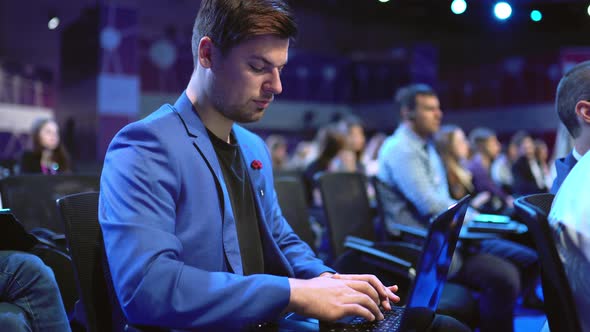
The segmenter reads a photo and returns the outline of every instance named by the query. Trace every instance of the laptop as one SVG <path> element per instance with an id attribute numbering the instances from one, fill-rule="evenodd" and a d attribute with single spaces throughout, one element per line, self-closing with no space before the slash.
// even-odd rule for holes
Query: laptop
<path id="1" fill-rule="evenodd" d="M 369 322 L 359 317 L 348 317 L 333 323 L 320 322 L 320 332 L 367 331 L 375 332 L 387 331 L 396 332 L 401 330 L 404 325 L 414 326 L 418 323 L 429 325 L 432 320 L 434 312 L 438 305 L 440 297 L 446 281 L 452 258 L 470 199 L 468 195 L 434 218 L 430 225 L 423 247 L 422 254 L 418 261 L 415 280 L 409 293 L 406 307 L 392 306 L 392 311 L 383 311 L 385 319 L 381 321 Z"/>
<path id="2" fill-rule="evenodd" d="M 467 223 L 467 229 L 469 232 L 499 234 L 509 234 L 520 233 L 526 231 L 526 226 L 518 222 L 512 220 L 509 216 L 493 214 L 480 214 L 472 218 L 474 219 Z"/>
<path id="3" fill-rule="evenodd" d="M 25 228 L 16 218 L 10 209 L 6 208 L 0 210 L 0 250 L 9 250 L 28 251 L 40 241 L 37 238 L 28 232 L 27 232 Z"/>

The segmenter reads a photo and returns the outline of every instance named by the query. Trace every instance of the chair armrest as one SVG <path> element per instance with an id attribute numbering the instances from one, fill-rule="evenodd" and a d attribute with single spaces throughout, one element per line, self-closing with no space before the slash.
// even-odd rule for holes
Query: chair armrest
<path id="1" fill-rule="evenodd" d="M 408 262 L 413 266 L 417 266 L 418 261 L 422 253 L 422 245 L 416 245 L 411 243 L 400 241 L 385 241 L 376 243 L 373 247 L 375 249 L 393 256 Z"/>
<path id="2" fill-rule="evenodd" d="M 415 227 L 399 224 L 390 224 L 389 227 L 402 233 L 403 233 L 423 239 L 425 239 L 427 235 L 427 230 L 422 229 Z"/>
<path id="3" fill-rule="evenodd" d="M 352 242 L 350 243 L 355 243 L 364 246 L 368 247 L 372 247 L 376 244 L 372 241 L 368 240 L 357 237 L 356 236 L 348 235 L 345 239 L 345 243 Z"/>
<path id="4" fill-rule="evenodd" d="M 416 272 L 411 262 L 402 259 L 390 254 L 374 248 L 365 246 L 355 242 L 345 242 L 345 247 L 347 248 L 363 254 L 364 257 L 377 264 L 383 268 L 395 273 L 402 273 L 408 278 L 413 280 L 416 276 Z"/>

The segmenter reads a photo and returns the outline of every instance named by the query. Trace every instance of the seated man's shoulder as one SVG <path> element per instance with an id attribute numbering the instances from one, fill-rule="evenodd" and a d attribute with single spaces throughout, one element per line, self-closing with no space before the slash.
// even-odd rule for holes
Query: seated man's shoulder
<path id="1" fill-rule="evenodd" d="M 144 125 L 149 128 L 157 127 L 162 126 L 171 126 L 169 125 L 178 126 L 181 122 L 179 116 L 174 110 L 172 106 L 173 105 L 165 104 L 158 109 L 148 115 L 148 116 L 136 122 Z"/>
<path id="2" fill-rule="evenodd" d="M 387 138 L 382 147 L 382 151 L 389 153 L 414 153 L 414 146 L 404 137 L 398 135 L 394 135 Z"/>
<path id="3" fill-rule="evenodd" d="M 141 119 L 130 123 L 124 126 L 119 133 L 128 133 L 149 132 L 155 135 L 167 132 L 171 130 L 176 131 L 181 130 L 182 122 L 174 111 L 171 105 L 165 104 L 158 109 Z"/>

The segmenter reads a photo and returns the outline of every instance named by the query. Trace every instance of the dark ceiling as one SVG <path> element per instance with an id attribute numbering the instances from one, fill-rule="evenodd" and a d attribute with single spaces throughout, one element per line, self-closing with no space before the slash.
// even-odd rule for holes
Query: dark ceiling
<path id="1" fill-rule="evenodd" d="M 291 2 L 294 7 L 303 8 L 318 11 L 325 15 L 345 17 L 353 22 L 364 23 L 370 22 L 393 25 L 414 25 L 428 30 L 447 29 L 466 29 L 481 31 L 494 31 L 499 26 L 518 27 L 522 29 L 565 29 L 585 27 L 590 27 L 590 17 L 586 9 L 590 3 L 584 0 L 506 0 L 512 5 L 513 13 L 511 18 L 503 22 L 497 20 L 493 17 L 492 10 L 495 1 L 487 0 L 467 0 L 467 11 L 461 15 L 455 15 L 450 10 L 451 0 L 391 0 L 385 3 L 374 0 L 299 0 Z M 543 20 L 537 23 L 530 21 L 529 14 L 532 9 L 540 10 L 543 14 Z"/>
<path id="2" fill-rule="evenodd" d="M 450 9 L 451 0 L 391 0 L 385 4 L 375 0 L 299 0 L 290 2 L 296 8 L 317 12 L 323 15 L 342 18 L 359 27 L 368 24 L 377 25 L 398 33 L 401 42 L 427 41 L 436 44 L 441 51 L 441 60 L 446 63 L 461 63 L 503 56 L 507 54 L 546 53 L 550 50 L 558 50 L 562 47 L 589 46 L 588 35 L 590 31 L 590 17 L 587 10 L 590 2 L 583 0 L 505 0 L 512 4 L 512 16 L 506 21 L 497 20 L 493 14 L 493 6 L 496 1 L 488 0 L 466 0 L 468 5 L 466 12 L 461 15 L 454 15 Z M 531 22 L 530 11 L 534 9 L 540 10 L 544 16 L 540 22 Z"/>

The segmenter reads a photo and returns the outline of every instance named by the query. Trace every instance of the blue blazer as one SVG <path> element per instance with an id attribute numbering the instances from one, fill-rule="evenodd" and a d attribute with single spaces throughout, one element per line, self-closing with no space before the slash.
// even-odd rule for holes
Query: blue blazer
<path id="1" fill-rule="evenodd" d="M 577 161 L 574 156 L 572 151 L 566 157 L 557 159 L 555 162 L 556 172 L 556 178 L 555 178 L 550 191 L 552 194 L 556 194 L 564 180 L 575 165 L 576 165 Z"/>
<path id="2" fill-rule="evenodd" d="M 288 277 L 311 278 L 331 270 L 315 257 L 311 249 L 297 237 L 282 215 L 274 189 L 270 155 L 262 139 L 238 125 L 234 125 L 233 129 L 248 169 L 260 221 L 260 228 L 266 274 L 244 277 L 234 218 L 228 193 L 217 157 L 206 130 L 187 96 L 183 93 L 174 106 L 165 105 L 144 119 L 126 126 L 112 140 L 107 153 L 101 178 L 99 217 L 116 294 L 129 323 L 179 329 L 222 331 L 241 329 L 254 324 L 277 319 L 288 304 L 290 295 Z M 261 161 L 263 168 L 256 170 L 249 166 L 255 160 Z"/>

